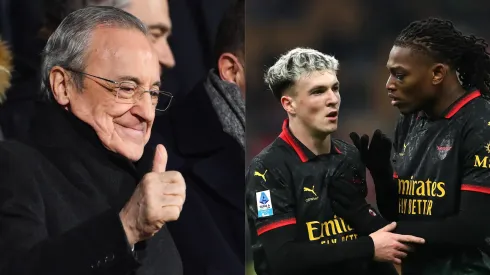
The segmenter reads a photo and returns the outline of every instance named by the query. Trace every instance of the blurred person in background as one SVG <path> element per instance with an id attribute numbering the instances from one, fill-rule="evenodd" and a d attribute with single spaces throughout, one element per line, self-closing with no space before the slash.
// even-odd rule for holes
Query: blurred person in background
<path id="1" fill-rule="evenodd" d="M 276 99 L 280 102 L 288 117 L 283 124 L 282 131 L 278 138 L 253 159 L 246 174 L 246 202 L 256 270 L 258 275 L 271 274 L 396 274 L 394 267 L 389 262 L 400 263 L 410 249 L 405 243 L 423 243 L 423 239 L 414 236 L 400 235 L 389 232 L 395 228 L 396 224 L 389 224 L 367 204 L 362 205 L 363 227 L 350 227 L 332 209 L 328 195 L 330 186 L 335 182 L 351 186 L 356 190 L 354 198 L 359 194 L 363 201 L 367 193 L 364 166 L 355 147 L 341 140 L 332 138 L 331 134 L 336 131 L 340 105 L 340 84 L 337 78 L 339 63 L 335 58 L 312 49 L 296 48 L 281 56 L 273 66 L 268 69 L 265 80 Z"/>
<path id="2" fill-rule="evenodd" d="M 123 9 L 140 19 L 145 24 L 149 30 L 152 44 L 156 52 L 161 66 L 167 69 L 175 67 L 175 60 L 171 49 L 168 42 L 168 38 L 172 32 L 172 25 L 169 13 L 168 0 L 127 0 L 129 2 Z"/>
<path id="3" fill-rule="evenodd" d="M 6 43 L 0 40 L 0 105 L 5 101 L 6 95 L 5 96 L 6 91 L 10 86 L 12 66 L 12 56 L 10 51 Z M 3 134 L 0 126 L 0 140 L 3 140 Z"/>
<path id="4" fill-rule="evenodd" d="M 40 76 L 39 72 L 40 62 L 38 56 L 47 40 L 61 22 L 69 13 L 87 6 L 111 6 L 125 10 L 142 20 L 149 29 L 152 45 L 157 53 L 160 64 L 163 68 L 171 68 L 176 64 L 171 50 L 168 44 L 168 38 L 172 29 L 167 0 L 141 0 L 137 1 L 127 0 L 77 0 L 73 1 L 61 0 L 43 0 L 43 20 L 42 27 L 38 32 L 36 42 L 32 46 L 32 51 L 36 52 L 33 57 L 26 58 L 19 56 L 17 70 L 14 74 L 12 88 L 8 91 L 9 99 L 0 109 L 0 125 L 4 128 L 5 138 L 27 139 L 32 116 L 35 112 L 36 101 L 42 101 L 37 92 L 39 88 L 38 84 Z"/>
<path id="5" fill-rule="evenodd" d="M 172 26 L 169 13 L 168 0 L 77 0 L 73 1 L 61 0 L 43 0 L 45 4 L 45 24 L 44 28 L 41 32 L 47 34 L 46 39 L 68 14 L 76 10 L 89 6 L 112 6 L 124 10 L 140 19 L 147 27 L 150 33 L 151 42 L 157 54 L 160 65 L 164 68 L 171 68 L 175 66 L 175 61 L 171 50 L 168 43 L 168 38 L 172 31 Z"/>
<path id="6" fill-rule="evenodd" d="M 203 274 L 242 274 L 244 270 L 245 247 L 244 236 L 244 198 L 245 114 L 245 65 L 244 60 L 245 0 L 237 0 L 230 4 L 219 25 L 215 46 L 215 65 L 201 82 L 173 105 L 165 115 L 156 118 L 153 132 L 148 147 L 153 147 L 157 144 L 165 144 L 169 153 L 169 168 L 182 172 L 187 184 L 187 201 L 178 222 L 169 227 L 183 260 L 185 274 L 194 275 Z M 148 150 L 145 156 L 147 165 L 151 163 L 152 150 Z"/>
<path id="7" fill-rule="evenodd" d="M 167 93 L 159 91 L 161 68 L 156 54 L 148 37 L 149 31 L 139 19 L 119 9 L 108 7 L 88 7 L 69 14 L 49 38 L 42 55 L 42 80 L 41 91 L 48 100 L 37 106 L 28 142 L 4 141 L 0 144 L 0 250 L 4 252 L 0 258 L 0 274 L 161 274 L 182 274 L 182 266 L 179 254 L 167 229 L 168 223 L 179 218 L 185 198 L 185 183 L 181 173 L 166 170 L 167 157 L 166 148 L 159 144 L 154 154 L 151 169 L 139 174 L 134 164 L 143 156 L 144 147 L 150 136 L 158 101 L 170 104 L 170 98 Z"/>
<path id="8" fill-rule="evenodd" d="M 418 235 L 426 240 L 426 244 L 407 257 L 402 266 L 402 274 L 490 274 L 490 252 L 488 232 L 490 232 L 490 172 L 487 161 L 490 150 L 490 56 L 487 50 L 488 45 L 483 38 L 464 34 L 453 26 L 451 21 L 433 18 L 411 22 L 396 38 L 387 62 L 387 67 L 390 73 L 386 86 L 392 105 L 400 111 L 401 115 L 395 131 L 393 146 L 395 154 L 391 154 L 392 142 L 378 130 L 372 135 L 370 144 L 368 135 L 360 137 L 356 133 L 352 134 L 353 141 L 359 149 L 362 157 L 374 180 L 379 209 L 383 216 L 398 223 L 395 233 Z M 340 202 L 337 211 L 352 224 L 360 224 L 362 220 L 357 210 L 362 200 L 335 198 L 340 195 L 355 196 L 355 190 L 344 185 L 336 185 L 332 198 Z"/>

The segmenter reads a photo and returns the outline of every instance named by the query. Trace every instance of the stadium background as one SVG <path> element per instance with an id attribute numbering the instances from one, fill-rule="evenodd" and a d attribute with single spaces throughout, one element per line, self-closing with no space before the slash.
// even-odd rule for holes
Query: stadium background
<path id="1" fill-rule="evenodd" d="M 335 56 L 340 62 L 340 92 L 342 97 L 338 132 L 333 136 L 349 141 L 348 134 L 352 131 L 371 135 L 374 130 L 379 128 L 391 136 L 398 114 L 397 110 L 390 105 L 385 87 L 388 74 L 385 64 L 393 42 L 398 33 L 413 20 L 434 16 L 452 20 L 461 31 L 481 36 L 490 41 L 490 1 L 481 0 L 463 1 L 459 0 L 401 1 L 378 0 L 374 1 L 350 0 L 266 0 L 246 0 L 246 53 L 247 75 L 247 163 L 267 145 L 275 139 L 280 132 L 282 122 L 286 116 L 282 108 L 263 83 L 263 75 L 266 69 L 274 63 L 278 56 L 295 47 L 310 47 Z M 368 175 L 369 194 L 367 199 L 375 205 L 375 195 L 371 180 Z M 247 252 L 247 275 L 253 274 L 251 254 Z"/>

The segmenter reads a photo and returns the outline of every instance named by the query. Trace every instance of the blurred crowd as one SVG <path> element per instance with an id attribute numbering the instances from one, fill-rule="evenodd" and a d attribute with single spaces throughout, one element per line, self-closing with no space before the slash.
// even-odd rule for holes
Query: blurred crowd
<path id="1" fill-rule="evenodd" d="M 281 130 L 281 124 L 286 115 L 280 104 L 264 84 L 263 77 L 267 68 L 271 66 L 280 55 L 295 47 L 309 47 L 335 56 L 340 62 L 340 92 L 342 101 L 340 110 L 339 129 L 334 136 L 350 142 L 349 133 L 354 131 L 371 135 L 375 129 L 379 129 L 391 135 L 399 112 L 390 105 L 385 84 L 389 74 L 385 66 L 392 43 L 401 30 L 412 21 L 432 16 L 452 20 L 461 31 L 471 33 L 489 40 L 490 36 L 488 11 L 490 10 L 490 2 L 482 0 L 463 1 L 445 0 L 423 1 L 419 0 L 411 1 L 313 0 L 300 1 L 286 0 L 275 0 L 267 1 L 247 0 L 246 46 L 248 71 L 247 76 L 248 85 L 247 104 L 247 163 L 267 145 L 277 137 Z M 367 199 L 375 205 L 374 187 L 368 176 L 369 195 Z"/>

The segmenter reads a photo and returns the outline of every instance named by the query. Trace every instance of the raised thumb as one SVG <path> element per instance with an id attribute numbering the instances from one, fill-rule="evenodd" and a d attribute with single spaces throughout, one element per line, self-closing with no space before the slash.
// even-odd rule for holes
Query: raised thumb
<path id="1" fill-rule="evenodd" d="M 167 163 L 168 157 L 167 151 L 163 145 L 159 144 L 156 148 L 153 162 L 152 171 L 152 172 L 161 173 L 165 172 Z"/>

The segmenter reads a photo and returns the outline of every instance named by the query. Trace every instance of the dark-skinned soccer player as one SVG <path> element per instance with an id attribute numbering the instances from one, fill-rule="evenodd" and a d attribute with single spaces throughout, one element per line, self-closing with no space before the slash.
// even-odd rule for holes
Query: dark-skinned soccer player
<path id="1" fill-rule="evenodd" d="M 392 105 L 399 109 L 401 115 L 396 127 L 393 142 L 377 129 L 369 142 L 367 134 L 361 137 L 353 132 L 351 136 L 374 180 L 379 210 L 386 219 L 397 222 L 396 233 L 414 235 L 424 238 L 426 242 L 423 247 L 419 247 L 403 261 L 402 270 L 403 275 L 468 274 L 490 274 L 490 159 L 490 105 L 489 99 L 490 73 L 490 59 L 484 39 L 471 35 L 466 35 L 456 29 L 450 21 L 432 18 L 411 23 L 399 34 L 389 55 L 387 66 L 390 73 L 386 86 Z M 362 199 L 346 185 L 334 184 L 330 193 L 334 210 L 354 226 L 362 226 Z"/>

